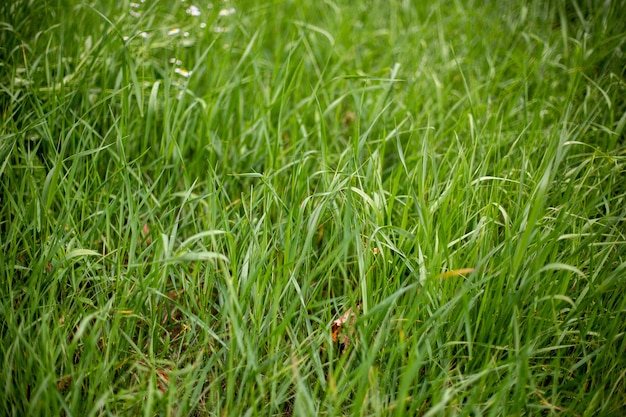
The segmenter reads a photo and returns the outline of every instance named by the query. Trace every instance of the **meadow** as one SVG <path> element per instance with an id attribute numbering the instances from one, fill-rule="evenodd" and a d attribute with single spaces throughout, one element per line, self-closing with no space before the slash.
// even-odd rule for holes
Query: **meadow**
<path id="1" fill-rule="evenodd" d="M 523 415 L 618 416 L 626 407 L 626 132 L 626 6 L 622 1 L 563 0 L 545 1 L 275 0 L 207 1 L 11 0 L 0 3 L 0 416 L 135 416 L 480 416 Z"/>

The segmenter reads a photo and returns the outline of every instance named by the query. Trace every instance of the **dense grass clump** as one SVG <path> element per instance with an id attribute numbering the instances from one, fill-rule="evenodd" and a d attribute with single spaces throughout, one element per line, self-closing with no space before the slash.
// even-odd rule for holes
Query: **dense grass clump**
<path id="1" fill-rule="evenodd" d="M 626 141 L 626 7 L 619 1 L 476 2 L 472 1 L 183 1 L 11 0 L 0 5 L 0 388 L 0 415 L 326 415 L 615 415 L 625 408 L 626 330 Z"/>

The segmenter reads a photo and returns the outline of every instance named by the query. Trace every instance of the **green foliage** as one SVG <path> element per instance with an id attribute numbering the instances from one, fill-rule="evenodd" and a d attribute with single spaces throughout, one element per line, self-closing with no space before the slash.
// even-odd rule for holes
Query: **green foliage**
<path id="1" fill-rule="evenodd" d="M 518 415 L 523 414 L 614 415 L 626 406 L 624 391 L 626 308 L 625 172 L 626 78 L 624 6 L 618 1 L 526 2 L 513 7 L 507 2 L 314 1 L 144 2 L 14 0 L 0 5 L 0 291 L 0 415 Z"/>

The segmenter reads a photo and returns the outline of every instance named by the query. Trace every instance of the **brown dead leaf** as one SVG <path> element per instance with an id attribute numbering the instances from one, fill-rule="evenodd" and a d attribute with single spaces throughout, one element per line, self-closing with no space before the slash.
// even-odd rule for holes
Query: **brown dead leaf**
<path id="1" fill-rule="evenodd" d="M 225 208 L 226 210 L 227 211 L 228 211 L 233 207 L 242 201 L 241 200 L 240 198 L 237 198 Z"/>
<path id="2" fill-rule="evenodd" d="M 357 117 L 355 113 L 349 110 L 347 110 L 344 115 L 343 122 L 344 126 L 349 126 L 355 121 Z"/>
<path id="3" fill-rule="evenodd" d="M 475 271 L 475 268 L 463 268 L 461 269 L 451 270 L 441 274 L 437 275 L 437 278 L 443 279 L 457 276 L 469 274 Z"/>
<path id="4" fill-rule="evenodd" d="M 169 386 L 169 378 L 168 374 L 166 370 L 162 370 L 156 369 L 155 371 L 157 375 L 157 382 L 159 390 L 164 394 L 166 393 Z"/>
<path id="5" fill-rule="evenodd" d="M 333 342 L 335 343 L 339 342 L 341 352 L 343 353 L 350 344 L 352 338 L 354 339 L 355 327 L 357 316 L 356 314 L 350 307 L 341 317 L 333 321 L 331 325 L 331 337 Z"/>
<path id="6" fill-rule="evenodd" d="M 151 243 L 151 237 L 149 236 L 150 232 L 150 229 L 148 224 L 147 222 L 143 225 L 142 232 L 144 239 L 144 243 L 145 241 L 146 245 L 150 245 Z"/>
<path id="7" fill-rule="evenodd" d="M 62 392 L 66 390 L 69 386 L 71 382 L 71 373 L 60 378 L 57 382 L 57 389 Z"/>

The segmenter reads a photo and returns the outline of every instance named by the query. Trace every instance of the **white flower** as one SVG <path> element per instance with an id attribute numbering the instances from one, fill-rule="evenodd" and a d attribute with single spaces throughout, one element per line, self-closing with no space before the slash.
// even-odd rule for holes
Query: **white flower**
<path id="1" fill-rule="evenodd" d="M 223 17 L 231 15 L 235 13 L 235 8 L 230 8 L 228 9 L 224 9 L 220 10 L 219 15 Z"/>
<path id="2" fill-rule="evenodd" d="M 180 68 L 175 68 L 174 72 L 186 78 L 190 77 L 192 73 L 193 72 Z"/>
<path id="3" fill-rule="evenodd" d="M 187 14 L 191 15 L 192 16 L 200 16 L 200 11 L 195 5 L 191 5 L 190 7 L 186 9 Z"/>

